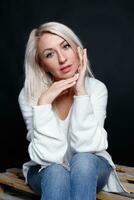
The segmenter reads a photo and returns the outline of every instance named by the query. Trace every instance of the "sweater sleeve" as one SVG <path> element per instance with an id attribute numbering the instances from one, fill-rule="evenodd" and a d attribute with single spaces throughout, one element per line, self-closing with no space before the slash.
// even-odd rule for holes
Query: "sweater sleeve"
<path id="1" fill-rule="evenodd" d="M 104 128 L 104 121 L 106 117 L 107 96 L 107 89 L 105 85 L 101 82 L 98 82 L 100 83 L 96 85 L 98 86 L 93 89 L 92 95 L 76 96 L 74 96 L 74 104 L 71 117 L 70 136 L 71 134 L 71 146 L 74 152 L 99 152 L 107 149 L 108 145 L 107 137 L 107 133 L 105 129 Z"/>
<path id="2" fill-rule="evenodd" d="M 67 147 L 67 143 L 64 134 L 60 132 L 57 121 L 54 115 L 51 104 L 42 105 L 38 106 L 32 106 L 27 102 L 25 97 L 24 96 L 24 92 L 22 91 L 19 96 L 19 103 L 22 114 L 28 130 L 27 137 L 27 138 L 30 142 L 28 149 L 30 158 L 35 162 L 39 164 L 43 164 L 45 162 L 50 162 L 63 163 L 65 152 L 66 154 Z"/>

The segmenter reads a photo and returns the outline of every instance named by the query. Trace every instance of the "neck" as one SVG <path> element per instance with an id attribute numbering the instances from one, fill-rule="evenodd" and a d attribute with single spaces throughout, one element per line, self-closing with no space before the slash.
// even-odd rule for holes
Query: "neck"
<path id="1" fill-rule="evenodd" d="M 70 88 L 65 90 L 58 96 L 65 96 L 63 97 L 73 96 L 74 94 L 74 88 Z"/>

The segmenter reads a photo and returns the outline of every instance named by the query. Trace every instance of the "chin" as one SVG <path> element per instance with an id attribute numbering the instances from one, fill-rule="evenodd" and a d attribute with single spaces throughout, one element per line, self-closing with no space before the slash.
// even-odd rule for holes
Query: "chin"
<path id="1" fill-rule="evenodd" d="M 77 72 L 78 74 L 78 68 L 72 72 L 70 70 L 70 72 L 63 75 L 64 78 L 69 78 L 73 77 Z"/>
<path id="2" fill-rule="evenodd" d="M 59 80 L 66 79 L 73 77 L 78 71 L 78 67 L 76 70 L 71 71 L 67 73 L 58 75 L 57 78 L 55 75 L 55 80 Z"/>
<path id="3" fill-rule="evenodd" d="M 69 74 L 70 73 L 66 74 L 63 76 L 62 75 L 62 79 L 67 79 L 72 77 L 76 74 L 75 73 L 71 73 Z"/>

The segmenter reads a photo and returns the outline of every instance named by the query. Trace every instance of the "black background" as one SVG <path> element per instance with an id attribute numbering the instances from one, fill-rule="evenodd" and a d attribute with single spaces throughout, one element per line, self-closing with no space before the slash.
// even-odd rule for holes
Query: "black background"
<path id="1" fill-rule="evenodd" d="M 88 49 L 88 55 L 92 65 L 92 69 L 96 78 L 105 83 L 108 89 L 108 95 L 107 118 L 105 122 L 105 127 L 108 133 L 109 146 L 108 150 L 112 156 L 115 163 L 130 166 L 134 166 L 134 158 L 133 154 L 134 150 L 134 135 L 134 122 L 133 118 L 134 112 L 134 43 L 134 6 L 133 1 L 119 1 L 88 0 L 78 1 L 79 0 L 61 1 L 29 0 L 15 0 L 9 1 L 3 0 L 1 2 L 0 19 L 1 23 L 0 40 L 0 56 L 1 60 L 0 67 L 0 170 L 2 171 L 10 167 L 21 167 L 22 163 L 28 160 L 26 134 L 25 125 L 18 106 L 18 95 L 23 85 L 24 74 L 23 63 L 25 49 L 29 34 L 32 29 L 37 27 L 41 24 L 50 21 L 56 21 L 64 23 L 74 30 L 83 42 L 85 47 Z"/>

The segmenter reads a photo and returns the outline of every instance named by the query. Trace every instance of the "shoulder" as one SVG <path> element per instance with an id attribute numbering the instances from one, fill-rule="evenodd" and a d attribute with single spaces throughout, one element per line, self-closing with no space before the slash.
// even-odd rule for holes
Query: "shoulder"
<path id="1" fill-rule="evenodd" d="M 26 93 L 24 87 L 20 90 L 20 92 L 18 96 L 18 102 L 20 106 L 24 105 L 27 106 L 25 105 L 30 106 L 30 104 L 26 95 Z"/>
<path id="2" fill-rule="evenodd" d="M 18 101 L 20 102 L 24 100 L 25 98 L 25 94 L 24 89 L 23 87 L 20 91 L 19 95 L 18 96 Z"/>
<path id="3" fill-rule="evenodd" d="M 96 88 L 101 88 L 99 87 L 103 88 L 106 88 L 106 85 L 101 81 L 95 78 L 91 77 L 86 77 L 86 82 L 87 86 L 88 86 L 95 89 Z"/>
<path id="4" fill-rule="evenodd" d="M 18 96 L 18 103 L 21 105 L 29 106 L 32 107 L 36 105 L 37 105 L 37 100 L 31 97 L 32 98 L 28 98 L 27 92 L 26 91 L 24 87 L 20 90 L 20 92 Z"/>
<path id="5" fill-rule="evenodd" d="M 106 93 L 107 94 L 108 93 L 106 85 L 101 81 L 95 78 L 91 77 L 86 77 L 85 83 L 87 91 L 91 96 L 97 93 Z"/>

